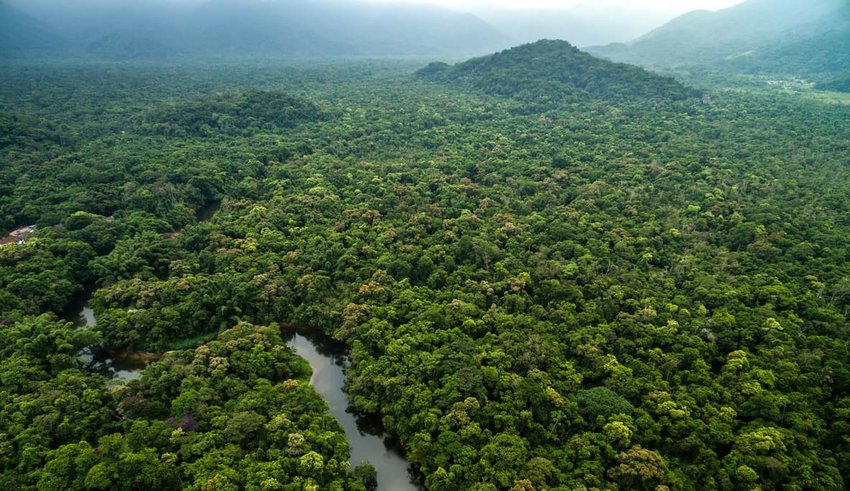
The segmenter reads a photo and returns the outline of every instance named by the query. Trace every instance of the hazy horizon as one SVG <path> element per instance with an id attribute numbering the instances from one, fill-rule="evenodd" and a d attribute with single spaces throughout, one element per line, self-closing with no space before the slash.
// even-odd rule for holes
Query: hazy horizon
<path id="1" fill-rule="evenodd" d="M 431 6 L 455 12 L 473 14 L 500 32 L 513 44 L 544 38 L 564 39 L 578 46 L 585 46 L 630 41 L 682 14 L 697 9 L 718 10 L 740 4 L 743 0 L 692 0 L 688 1 L 658 0 L 465 0 L 229 0 L 231 4 L 243 4 L 247 6 L 259 4 L 289 3 L 333 8 L 333 4 L 357 4 L 418 7 Z M 166 10 L 177 7 L 194 8 L 209 3 L 222 3 L 228 0 L 78 0 L 71 4 L 62 0 L 6 0 L 7 4 L 37 17 L 46 18 L 54 23 L 93 15 L 96 10 L 120 11 L 126 9 L 148 13 L 155 17 Z"/>
<path id="2" fill-rule="evenodd" d="M 461 11 L 479 11 L 493 9 L 528 10 L 571 10 L 576 8 L 592 6 L 602 8 L 610 8 L 625 7 L 631 10 L 645 10 L 666 12 L 675 15 L 698 9 L 715 10 L 727 8 L 741 3 L 745 0 L 594 0 L 426 0 L 342 0 L 346 1 L 355 1 L 371 3 L 389 3 L 430 4 Z M 205 0 L 181 0 L 191 2 L 201 3 Z"/>

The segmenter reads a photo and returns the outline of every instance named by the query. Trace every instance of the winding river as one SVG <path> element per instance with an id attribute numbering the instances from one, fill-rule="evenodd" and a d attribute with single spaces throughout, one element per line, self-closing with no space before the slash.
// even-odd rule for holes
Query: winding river
<path id="1" fill-rule="evenodd" d="M 345 389 L 345 369 L 349 363 L 344 344 L 333 340 L 314 330 L 289 328 L 283 331 L 288 345 L 309 362 L 313 372 L 310 381 L 317 391 L 328 403 L 331 413 L 341 425 L 348 440 L 351 454 L 350 461 L 352 468 L 363 461 L 368 461 L 376 470 L 378 491 L 418 491 L 424 489 L 409 463 L 405 459 L 400 445 L 386 435 L 379 422 L 358 416 L 350 407 Z M 134 352 L 103 353 L 88 348 L 80 353 L 80 357 L 88 363 L 90 368 L 100 372 L 109 377 L 126 381 L 140 378 L 142 369 L 160 357 L 154 353 Z M 86 304 L 94 288 L 90 285 L 85 292 L 73 301 L 69 309 L 72 314 L 68 320 L 73 321 L 78 328 L 95 326 L 97 322 L 93 310 Z M 212 218 L 221 205 L 220 200 L 207 204 L 197 211 L 198 221 L 206 221 Z"/>
<path id="2" fill-rule="evenodd" d="M 89 347 L 79 352 L 79 357 L 88 364 L 89 368 L 111 378 L 127 381 L 141 378 L 141 371 L 150 363 L 159 359 L 160 355 L 147 352 L 122 351 L 109 353 L 100 351 L 95 347 Z M 73 298 L 67 310 L 71 314 L 66 318 L 79 328 L 96 326 L 97 321 L 94 313 L 87 303 L 95 289 L 94 283 L 85 286 L 84 291 Z M 221 207 L 222 200 L 213 200 L 201 206 L 196 212 L 196 218 L 199 223 L 211 220 Z"/>
<path id="3" fill-rule="evenodd" d="M 379 424 L 357 416 L 350 407 L 345 390 L 345 378 L 344 369 L 349 365 L 344 344 L 333 340 L 323 335 L 304 329 L 286 329 L 283 334 L 287 339 L 287 344 L 308 361 L 313 371 L 311 382 L 319 394 L 323 396 L 330 406 L 330 411 L 343 428 L 350 445 L 351 455 L 350 462 L 353 467 L 361 462 L 366 461 L 373 465 L 377 473 L 378 491 L 411 491 L 424 489 L 417 481 L 410 465 L 404 457 L 399 445 L 385 434 Z"/>
<path id="4" fill-rule="evenodd" d="M 348 365 L 345 345 L 311 330 L 301 329 L 285 329 L 283 333 L 289 346 L 309 362 L 312 369 L 311 383 L 317 391 L 328 403 L 331 413 L 341 425 L 349 443 L 351 455 L 350 460 L 352 468 L 363 461 L 368 461 L 376 470 L 379 491 L 416 491 L 424 489 L 418 482 L 398 443 L 387 436 L 379 423 L 359 416 L 350 408 L 345 390 L 345 369 Z M 111 378 L 127 381 L 140 378 L 142 369 L 160 357 L 154 353 L 134 352 L 102 353 L 87 347 L 79 356 L 88 363 L 90 368 Z M 96 326 L 93 310 L 82 302 L 75 306 L 76 317 L 71 319 L 78 328 Z"/>

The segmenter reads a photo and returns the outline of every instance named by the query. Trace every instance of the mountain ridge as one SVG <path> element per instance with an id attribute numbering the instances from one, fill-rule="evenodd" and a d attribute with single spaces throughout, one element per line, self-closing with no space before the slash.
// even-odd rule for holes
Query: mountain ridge
<path id="1" fill-rule="evenodd" d="M 31 21 L 7 22 L 15 34 L 0 37 L 0 57 L 18 58 L 56 55 L 113 59 L 160 58 L 199 56 L 207 58 L 258 57 L 291 57 L 473 55 L 504 47 L 509 42 L 504 34 L 476 16 L 430 5 L 351 3 L 333 0 L 317 2 L 298 0 L 257 1 L 209 0 L 195 6 L 156 4 L 141 7 L 133 4 L 103 4 L 81 12 L 73 6 L 58 4 L 52 9 L 28 9 L 0 3 L 6 18 L 25 18 Z M 47 42 L 37 43 L 39 37 L 45 38 Z"/>
<path id="2" fill-rule="evenodd" d="M 689 12 L 630 42 L 589 47 L 588 52 L 616 61 L 664 69 L 702 66 L 729 73 L 758 74 L 774 74 L 790 76 L 821 76 L 846 70 L 850 65 L 850 50 L 838 49 L 850 44 L 850 4 L 841 0 L 813 0 L 809 3 L 795 0 L 749 0 L 736 6 L 714 12 L 701 10 Z"/>
<path id="3" fill-rule="evenodd" d="M 4 2 L 0 2 L 0 58 L 22 58 L 29 55 L 45 53 L 50 51 L 57 52 L 63 52 L 67 41 L 62 37 L 54 33 L 49 26 L 30 16 L 11 7 Z"/>

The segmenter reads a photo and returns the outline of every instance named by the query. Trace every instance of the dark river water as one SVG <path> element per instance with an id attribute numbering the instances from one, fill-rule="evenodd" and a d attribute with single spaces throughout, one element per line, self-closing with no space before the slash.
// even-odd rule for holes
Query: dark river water
<path id="1" fill-rule="evenodd" d="M 105 352 L 94 347 L 89 347 L 80 352 L 79 357 L 89 364 L 90 368 L 112 378 L 127 380 L 137 379 L 141 377 L 141 371 L 151 362 L 158 360 L 161 356 L 153 353 L 125 351 L 115 352 Z M 83 292 L 75 296 L 71 301 L 66 314 L 68 320 L 74 323 L 77 328 L 92 327 L 96 325 L 96 319 L 93 311 L 87 304 L 95 289 L 94 284 L 89 284 L 84 287 Z M 222 205 L 221 200 L 207 202 L 196 211 L 196 218 L 199 222 L 210 221 Z"/>
<path id="2" fill-rule="evenodd" d="M 199 208 L 196 212 L 196 217 L 197 221 L 202 222 L 210 220 L 221 207 L 222 203 L 219 199 L 216 201 L 208 202 Z"/>
<path id="3" fill-rule="evenodd" d="M 304 329 L 284 331 L 288 345 L 309 362 L 313 371 L 311 383 L 330 406 L 330 411 L 343 428 L 350 445 L 351 455 L 350 461 L 352 468 L 361 462 L 366 461 L 373 465 L 377 473 L 378 491 L 400 491 L 425 489 L 417 481 L 398 444 L 385 434 L 379 424 L 357 416 L 350 407 L 345 390 L 345 377 L 344 370 L 348 363 L 344 345 L 321 334 L 314 333 Z"/>
<path id="4" fill-rule="evenodd" d="M 80 358 L 89 364 L 89 368 L 106 376 L 127 381 L 140 378 L 142 370 L 151 362 L 156 360 L 160 357 L 154 353 L 125 351 L 110 353 L 104 352 L 94 347 L 89 347 L 79 353 Z M 72 312 L 76 311 L 77 315 L 67 319 L 73 322 L 77 328 L 92 327 L 97 324 L 94 312 L 85 303 L 90 294 L 85 292 L 80 298 L 75 300 Z"/>

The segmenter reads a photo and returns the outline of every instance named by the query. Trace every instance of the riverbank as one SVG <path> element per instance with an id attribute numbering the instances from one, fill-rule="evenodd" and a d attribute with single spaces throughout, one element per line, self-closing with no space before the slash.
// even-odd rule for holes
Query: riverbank
<path id="1" fill-rule="evenodd" d="M 307 360 L 313 371 L 310 382 L 316 390 L 327 402 L 331 413 L 342 427 L 349 442 L 352 468 L 364 461 L 369 462 L 375 469 L 377 475 L 378 491 L 416 491 L 424 489 L 416 472 L 406 459 L 400 444 L 384 432 L 382 427 L 370 418 L 363 418 L 350 406 L 345 388 L 345 371 L 349 363 L 345 345 L 313 330 L 301 328 L 285 327 L 281 329 L 288 345 L 295 350 L 298 355 Z"/>

